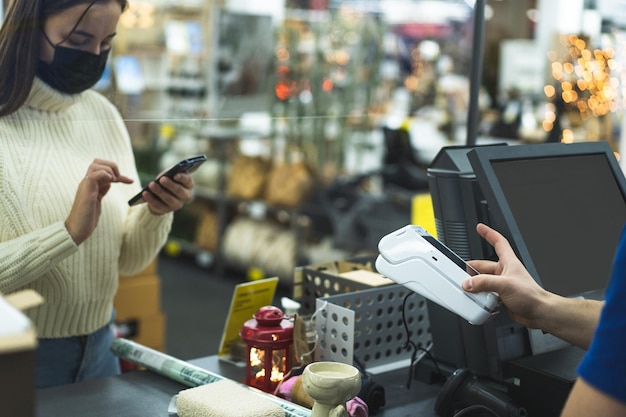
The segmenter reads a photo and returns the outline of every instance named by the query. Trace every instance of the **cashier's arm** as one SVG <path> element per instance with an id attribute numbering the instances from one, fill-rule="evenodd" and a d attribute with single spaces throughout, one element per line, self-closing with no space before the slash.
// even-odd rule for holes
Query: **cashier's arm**
<path id="1" fill-rule="evenodd" d="M 481 237 L 494 247 L 499 260 L 495 262 L 475 260 L 469 263 L 482 274 L 467 279 L 463 284 L 464 289 L 471 292 L 492 291 L 498 293 L 501 301 L 507 308 L 513 320 L 527 327 L 541 329 L 577 346 L 587 349 L 593 337 L 603 305 L 601 301 L 566 298 L 547 291 L 538 285 L 517 257 L 506 238 L 495 230 L 483 224 L 478 224 L 477 230 Z"/>
<path id="2" fill-rule="evenodd" d="M 614 417 L 621 417 L 626 416 L 626 404 L 623 403 L 597 390 L 579 377 L 571 391 L 562 413 L 560 417 L 587 417 L 591 416 Z"/>

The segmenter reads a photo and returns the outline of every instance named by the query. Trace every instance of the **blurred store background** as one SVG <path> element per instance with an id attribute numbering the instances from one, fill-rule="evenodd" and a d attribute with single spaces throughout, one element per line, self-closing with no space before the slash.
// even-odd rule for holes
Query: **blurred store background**
<path id="1" fill-rule="evenodd" d="M 98 87 L 122 110 L 131 132 L 141 170 L 146 182 L 162 169 L 187 156 L 205 152 L 211 159 L 196 175 L 198 190 L 194 203 L 178 216 L 168 254 L 193 251 L 199 264 L 220 269 L 234 266 L 256 274 L 289 276 L 293 266 L 335 253 L 341 256 L 374 249 L 379 236 L 409 219 L 413 195 L 427 191 L 425 169 L 442 146 L 467 143 L 472 61 L 481 60 L 477 139 L 527 142 L 608 140 L 618 150 L 623 104 L 623 63 L 626 2 L 617 0 L 488 0 L 484 6 L 483 56 L 474 56 L 475 8 L 472 0 L 326 0 L 253 2 L 242 0 L 133 1 L 121 21 L 110 70 Z"/>
<path id="2" fill-rule="evenodd" d="M 130 131 L 141 176 L 146 183 L 160 171 L 183 158 L 204 153 L 210 158 L 194 176 L 197 186 L 194 201 L 176 215 L 172 235 L 161 256 L 159 269 L 147 270 L 146 275 L 166 275 L 163 291 L 157 292 L 166 320 L 151 312 L 155 328 L 189 329 L 197 334 L 220 332 L 224 317 L 200 318 L 216 322 L 216 330 L 195 326 L 203 312 L 184 303 L 214 299 L 218 280 L 225 285 L 222 298 L 227 306 L 234 282 L 279 275 L 282 289 L 289 288 L 295 266 L 372 255 L 380 237 L 410 222 L 417 214 L 416 196 L 428 196 L 426 169 L 441 147 L 467 143 L 472 63 L 482 63 L 477 108 L 477 142 L 608 141 L 616 152 L 620 151 L 625 97 L 626 0 L 487 0 L 484 4 L 484 38 L 480 57 L 475 49 L 475 0 L 133 0 L 122 17 L 107 71 L 96 88 L 118 106 Z M 186 358 L 215 352 L 185 350 L 193 341 L 177 350 L 171 341 L 158 338 L 148 343 Z M 208 282 L 176 286 L 175 274 L 196 274 Z M 172 333 L 171 339 L 187 336 Z M 159 286 L 158 280 L 144 285 Z"/>

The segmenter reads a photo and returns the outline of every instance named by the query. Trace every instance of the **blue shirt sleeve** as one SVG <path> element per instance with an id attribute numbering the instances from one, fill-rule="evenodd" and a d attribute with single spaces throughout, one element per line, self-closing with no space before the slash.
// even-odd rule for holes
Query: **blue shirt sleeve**
<path id="1" fill-rule="evenodd" d="M 626 227 L 622 233 L 614 259 L 611 277 L 607 288 L 605 304 L 601 314 L 600 320 L 590 347 L 579 367 L 579 375 L 589 384 L 606 394 L 622 402 L 626 402 L 626 390 L 625 386 L 626 376 Z"/>

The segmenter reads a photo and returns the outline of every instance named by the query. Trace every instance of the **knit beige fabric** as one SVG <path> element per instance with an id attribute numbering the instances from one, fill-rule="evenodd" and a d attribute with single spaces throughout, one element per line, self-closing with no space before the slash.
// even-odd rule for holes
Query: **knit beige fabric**
<path id="1" fill-rule="evenodd" d="M 114 106 L 100 94 L 91 90 L 75 95 L 62 95 L 36 78 L 27 101 L 16 113 L 0 118 L 0 292 L 8 293 L 27 288 L 34 289 L 44 297 L 46 303 L 26 312 L 35 325 L 39 337 L 54 338 L 88 334 L 103 326 L 110 320 L 119 274 L 130 275 L 145 268 L 165 242 L 171 226 L 172 215 L 152 216 L 145 205 L 129 208 L 126 201 L 141 188 L 134 162 L 132 146 L 123 121 Z M 96 230 L 89 239 L 77 247 L 63 224 L 70 211 L 78 185 L 85 176 L 88 167 L 95 158 L 110 160 L 118 164 L 121 173 L 136 180 L 133 184 L 113 184 L 102 201 L 102 212 Z"/>
<path id="2" fill-rule="evenodd" d="M 223 380 L 181 391 L 176 398 L 177 413 L 179 417 L 284 417 L 285 413 L 280 406 L 269 400 L 230 380 Z"/>

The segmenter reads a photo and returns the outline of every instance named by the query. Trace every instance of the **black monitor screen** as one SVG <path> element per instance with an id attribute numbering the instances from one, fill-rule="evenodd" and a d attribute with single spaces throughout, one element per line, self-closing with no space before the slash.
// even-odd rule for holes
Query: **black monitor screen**
<path id="1" fill-rule="evenodd" d="M 477 150 L 475 155 L 470 157 L 496 226 L 507 236 L 530 272 L 547 290 L 567 297 L 601 292 L 608 282 L 614 253 L 622 228 L 626 222 L 625 182 L 624 177 L 610 148 L 606 143 L 523 145 L 481 150 Z"/>

